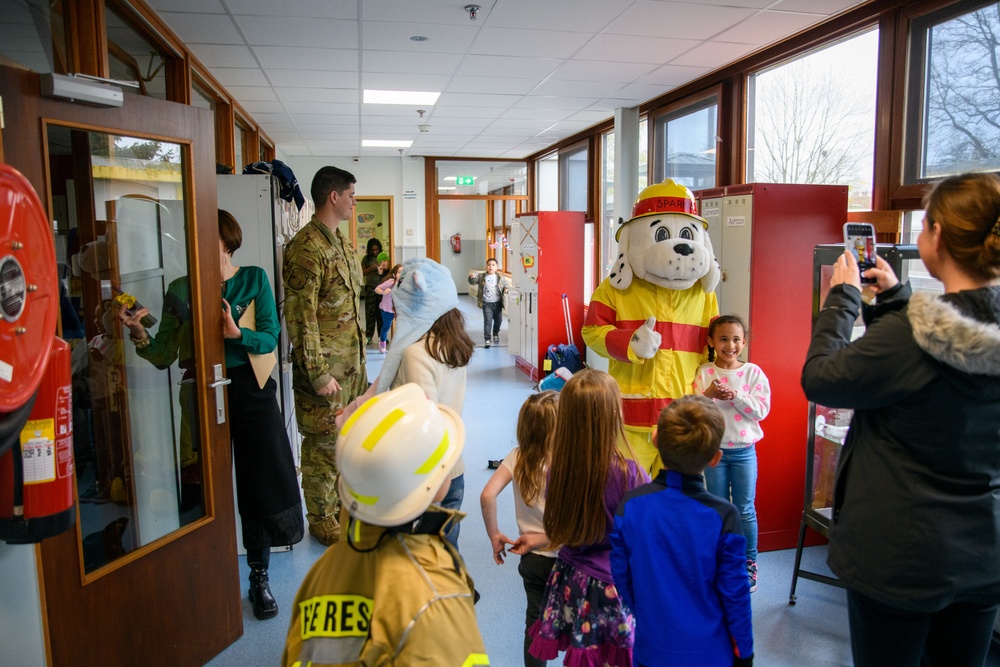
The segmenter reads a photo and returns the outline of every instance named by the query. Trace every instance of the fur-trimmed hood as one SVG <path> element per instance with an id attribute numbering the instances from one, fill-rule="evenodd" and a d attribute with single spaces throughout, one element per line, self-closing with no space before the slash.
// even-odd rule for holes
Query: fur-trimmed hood
<path id="1" fill-rule="evenodd" d="M 1000 377 L 1000 285 L 942 296 L 935 296 L 925 293 L 916 293 L 911 297 L 907 311 L 914 338 L 920 348 L 937 360 L 964 373 Z"/>

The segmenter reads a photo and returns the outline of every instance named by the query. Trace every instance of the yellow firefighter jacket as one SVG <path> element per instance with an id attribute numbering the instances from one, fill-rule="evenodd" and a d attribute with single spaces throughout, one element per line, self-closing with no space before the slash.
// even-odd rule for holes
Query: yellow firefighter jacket
<path id="1" fill-rule="evenodd" d="M 330 547 L 309 571 L 296 596 L 282 663 L 287 667 L 313 667 L 333 665 L 382 666 L 470 667 L 489 664 L 473 606 L 473 584 L 458 553 L 440 535 L 445 524 L 465 515 L 434 505 L 411 526 L 388 529 L 350 520 L 344 540 Z"/>

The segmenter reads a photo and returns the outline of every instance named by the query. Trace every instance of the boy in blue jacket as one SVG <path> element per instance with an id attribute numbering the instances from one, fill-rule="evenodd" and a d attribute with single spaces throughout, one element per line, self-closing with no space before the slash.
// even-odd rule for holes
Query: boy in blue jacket
<path id="1" fill-rule="evenodd" d="M 736 506 L 708 493 L 701 474 L 706 467 L 716 465 L 721 457 L 720 444 L 724 428 L 723 415 L 710 399 L 700 396 L 685 396 L 674 401 L 660 413 L 654 439 L 665 466 L 653 482 L 629 491 L 617 509 L 612 539 L 611 568 L 619 594 L 636 619 L 634 661 L 640 667 L 667 665 L 674 667 L 751 667 L 753 658 L 750 593 L 746 575 L 745 543 Z"/>

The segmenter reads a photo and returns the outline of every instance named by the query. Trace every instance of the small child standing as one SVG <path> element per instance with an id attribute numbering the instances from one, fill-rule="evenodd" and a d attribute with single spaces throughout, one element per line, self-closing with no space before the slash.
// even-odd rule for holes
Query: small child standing
<path id="1" fill-rule="evenodd" d="M 750 592 L 746 585 L 745 544 L 736 507 L 706 491 L 701 474 L 721 459 L 720 443 L 724 430 L 724 414 L 708 399 L 701 396 L 683 396 L 661 410 L 654 439 L 665 467 L 651 483 L 629 492 L 616 511 L 610 564 L 622 599 L 635 616 L 635 659 L 638 666 L 683 665 L 706 667 L 751 667 L 753 656 Z"/>
<path id="2" fill-rule="evenodd" d="M 397 264 L 389 272 L 389 278 L 380 284 L 375 289 L 375 293 L 382 296 L 380 304 L 380 311 L 382 319 L 382 327 L 380 333 L 380 341 L 379 346 L 380 352 L 385 353 L 387 349 L 387 341 L 395 314 L 393 309 L 392 292 L 392 288 L 398 278 L 399 272 L 402 267 L 402 264 Z"/>
<path id="3" fill-rule="evenodd" d="M 502 321 L 503 305 L 503 296 L 508 290 L 510 286 L 506 278 L 497 273 L 498 265 L 496 258 L 489 258 L 486 263 L 486 272 L 479 275 L 477 282 L 478 287 L 477 296 L 478 306 L 482 309 L 484 318 L 484 343 L 486 348 L 491 347 L 491 342 L 499 345 L 499 333 Z"/>
<path id="4" fill-rule="evenodd" d="M 698 369 L 694 382 L 694 392 L 714 400 L 725 416 L 725 431 L 722 441 L 722 459 L 718 466 L 705 470 L 706 485 L 709 492 L 734 504 L 739 511 L 746 543 L 746 568 L 750 592 L 755 591 L 757 586 L 758 527 L 755 506 L 755 495 L 757 476 L 757 461 L 755 444 L 764 435 L 759 423 L 770 411 L 771 393 L 768 380 L 759 366 L 739 359 L 747 340 L 746 327 L 741 318 L 735 315 L 722 315 L 711 322 L 708 333 L 709 361 Z"/>
<path id="5" fill-rule="evenodd" d="M 529 397 L 520 409 L 517 425 L 517 447 L 513 448 L 487 483 L 481 494 L 481 508 L 486 529 L 491 541 L 494 560 L 498 565 L 503 564 L 507 545 L 512 545 L 508 552 L 521 555 L 518 571 L 522 579 L 527 599 L 524 651 L 524 667 L 544 667 L 546 661 L 535 658 L 528 652 L 531 641 L 529 630 L 538 618 L 546 583 L 556 559 L 556 552 L 544 550 L 550 543 L 544 531 L 545 478 L 548 471 L 552 438 L 555 429 L 559 394 L 554 391 L 543 391 Z M 498 527 L 496 512 L 497 495 L 513 480 L 515 511 L 519 536 L 513 543 Z"/>
<path id="6" fill-rule="evenodd" d="M 543 525 L 553 547 L 560 547 L 544 593 L 540 618 L 531 629 L 531 654 L 545 661 L 557 657 L 560 650 L 566 650 L 565 664 L 631 667 L 634 624 L 631 612 L 623 606 L 611 574 L 609 559 L 611 548 L 609 539 L 615 511 L 627 491 L 650 481 L 645 471 L 619 451 L 618 444 L 625 441 L 621 394 L 616 382 L 608 373 L 586 368 L 575 374 L 562 388 L 553 443 Z"/>

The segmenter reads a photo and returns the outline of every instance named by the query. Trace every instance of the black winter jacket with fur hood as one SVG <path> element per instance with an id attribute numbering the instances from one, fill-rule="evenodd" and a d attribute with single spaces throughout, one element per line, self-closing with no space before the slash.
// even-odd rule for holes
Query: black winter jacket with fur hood
<path id="1" fill-rule="evenodd" d="M 817 319 L 801 380 L 808 399 L 824 406 L 855 409 L 838 468 L 828 562 L 831 568 L 851 589 L 890 605 L 921 612 L 936 611 L 955 601 L 1000 604 L 1000 286 L 936 296 L 911 293 L 907 284 L 881 295 L 878 306 L 865 307 L 866 334 L 851 344 L 851 330 L 862 305 L 859 290 L 848 285 L 832 288 Z"/>

